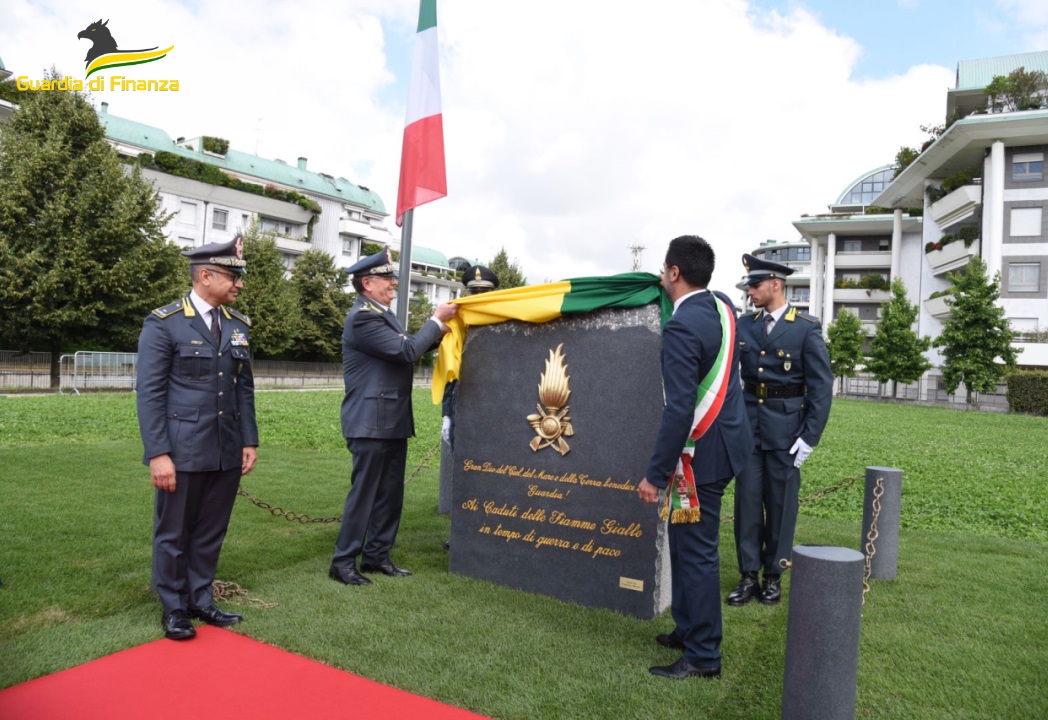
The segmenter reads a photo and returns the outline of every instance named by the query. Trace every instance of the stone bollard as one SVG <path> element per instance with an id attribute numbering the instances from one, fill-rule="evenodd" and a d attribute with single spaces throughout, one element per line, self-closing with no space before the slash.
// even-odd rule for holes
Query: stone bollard
<path id="1" fill-rule="evenodd" d="M 438 513 L 444 515 L 449 515 L 451 511 L 452 483 L 453 465 L 453 452 L 449 443 L 441 439 L 441 447 L 438 494 Z"/>
<path id="2" fill-rule="evenodd" d="M 789 607 L 787 625 L 785 667 L 781 720 L 852 720 L 855 712 L 864 565 L 864 555 L 851 549 L 823 546 L 795 546 L 793 550 Z"/>
<path id="3" fill-rule="evenodd" d="M 878 480 L 883 479 L 882 491 L 879 496 L 879 512 L 876 519 L 876 536 L 873 542 L 870 564 L 870 578 L 880 580 L 893 580 L 897 573 L 898 547 L 900 523 L 902 479 L 902 470 L 896 468 L 878 467 L 867 467 L 865 474 L 865 486 L 862 531 L 860 550 L 865 556 L 871 553 L 867 546 L 870 539 L 870 531 L 874 518 L 874 502 L 878 494 Z"/>

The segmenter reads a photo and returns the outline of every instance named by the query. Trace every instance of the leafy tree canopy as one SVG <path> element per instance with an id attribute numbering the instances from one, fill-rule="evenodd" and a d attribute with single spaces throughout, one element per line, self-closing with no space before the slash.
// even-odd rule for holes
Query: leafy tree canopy
<path id="1" fill-rule="evenodd" d="M 59 356 L 85 345 L 132 351 L 146 313 L 177 298 L 189 285 L 188 266 L 177 247 L 167 242 L 162 231 L 167 218 L 159 209 L 157 192 L 134 168 L 125 168 L 107 142 L 95 112 L 83 96 L 72 91 L 22 93 L 20 104 L 0 134 L 0 342 L 6 349 L 51 351 L 52 355 L 52 384 L 57 385 Z M 59 76 L 53 68 L 47 77 L 58 80 Z"/>
<path id="2" fill-rule="evenodd" d="M 827 327 L 828 340 L 827 345 L 833 374 L 837 377 L 854 377 L 856 373 L 856 368 L 861 361 L 865 335 L 861 321 L 857 315 L 846 309 L 842 309 L 835 320 Z"/>
<path id="3" fill-rule="evenodd" d="M 919 307 L 907 301 L 905 284 L 897 276 L 891 283 L 892 298 L 882 305 L 882 316 L 877 328 L 877 333 L 871 341 L 867 369 L 880 383 L 895 382 L 894 392 L 897 396 L 898 385 L 915 382 L 932 366 L 924 354 L 930 348 L 930 338 L 919 337 L 912 328 L 918 316 Z"/>
<path id="4" fill-rule="evenodd" d="M 527 284 L 527 281 L 520 270 L 519 265 L 517 261 L 510 262 L 505 248 L 503 246 L 488 265 L 489 269 L 493 271 L 499 279 L 499 289 L 505 289 L 523 286 Z"/>
<path id="5" fill-rule="evenodd" d="M 297 355 L 300 359 L 316 361 L 337 362 L 341 356 L 341 339 L 345 317 L 355 298 L 355 294 L 344 291 L 348 276 L 343 269 L 336 267 L 332 258 L 320 249 L 310 249 L 299 257 L 292 270 L 291 281 L 302 313 L 297 340 Z"/>
<path id="6" fill-rule="evenodd" d="M 286 266 L 272 234 L 261 232 L 257 219 L 244 234 L 244 255 L 248 271 L 245 277 L 245 285 L 237 300 L 236 308 L 252 319 L 251 339 L 254 352 L 263 357 L 279 357 L 293 348 L 298 337 L 301 318 L 298 295 L 286 277 Z"/>
<path id="7" fill-rule="evenodd" d="M 1002 308 L 996 302 L 999 297 L 999 274 L 991 281 L 987 276 L 986 265 L 980 257 L 974 256 L 962 273 L 951 274 L 950 278 L 954 285 L 953 299 L 946 301 L 951 309 L 950 318 L 944 323 L 943 332 L 934 340 L 934 346 L 941 349 L 944 360 L 942 368 L 943 380 L 948 392 L 953 393 L 963 381 L 966 389 L 966 401 L 971 404 L 973 392 L 989 393 L 994 391 L 997 383 L 1009 369 L 1015 369 L 1019 351 L 1012 346 L 1015 336 Z"/>

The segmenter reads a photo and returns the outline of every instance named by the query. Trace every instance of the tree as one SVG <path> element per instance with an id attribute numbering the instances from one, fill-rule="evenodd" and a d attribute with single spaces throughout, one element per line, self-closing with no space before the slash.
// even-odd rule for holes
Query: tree
<path id="1" fill-rule="evenodd" d="M 891 283 L 892 299 L 882 305 L 882 317 L 870 345 L 870 352 L 866 366 L 868 371 L 881 383 L 894 381 L 893 397 L 897 397 L 898 385 L 917 381 L 932 365 L 924 355 L 930 346 L 930 338 L 920 337 L 911 329 L 917 318 L 919 307 L 907 301 L 905 284 L 897 276 Z"/>
<path id="2" fill-rule="evenodd" d="M 831 369 L 835 377 L 841 378 L 843 391 L 843 378 L 848 377 L 854 377 L 856 373 L 856 368 L 861 360 L 865 336 L 862 324 L 858 316 L 847 309 L 841 309 L 835 321 L 826 327 L 828 339 L 827 346 L 830 358 Z"/>
<path id="3" fill-rule="evenodd" d="M 985 88 L 987 112 L 996 113 L 1038 109 L 1043 105 L 1048 94 L 1048 73 L 1038 70 L 1026 71 L 1024 66 L 1014 70 L 1006 76 L 996 75 Z"/>
<path id="4" fill-rule="evenodd" d="M 355 295 L 344 290 L 347 280 L 346 270 L 336 267 L 332 258 L 320 249 L 310 249 L 301 255 L 292 269 L 291 284 L 294 289 L 302 315 L 296 340 L 296 355 L 306 360 L 337 362 L 341 355 L 341 340 L 345 317 L 355 299 Z"/>
<path id="5" fill-rule="evenodd" d="M 42 91 L 21 94 L 20 102 L 0 136 L 0 345 L 19 351 L 40 350 L 51 352 L 51 384 L 58 386 L 60 353 L 86 346 L 116 350 L 133 350 L 143 319 L 152 309 L 174 301 L 189 285 L 188 266 L 178 247 L 167 242 L 162 231 L 168 217 L 160 211 L 156 191 L 135 166 L 125 167 L 107 143 L 95 111 L 80 93 L 69 91 Z M 47 78 L 58 80 L 58 73 L 52 69 Z"/>
<path id="6" fill-rule="evenodd" d="M 526 285 L 527 281 L 520 270 L 517 261 L 510 262 L 505 248 L 503 246 L 488 266 L 496 275 L 499 279 L 499 289 L 504 289 L 518 287 Z"/>
<path id="7" fill-rule="evenodd" d="M 949 275 L 955 288 L 952 300 L 945 301 L 951 308 L 951 313 L 934 345 L 941 349 L 944 360 L 942 370 L 945 387 L 951 395 L 963 381 L 966 389 L 966 402 L 971 405 L 973 392 L 992 393 L 997 383 L 1004 375 L 1007 369 L 1015 369 L 1019 350 L 1011 346 L 1015 337 L 1003 308 L 995 303 L 999 296 L 999 274 L 991 282 L 987 276 L 985 263 L 980 257 L 974 256 L 964 272 Z"/>
<path id="8" fill-rule="evenodd" d="M 251 340 L 254 352 L 264 357 L 278 357 L 293 347 L 296 341 L 301 323 L 301 314 L 297 293 L 285 276 L 287 270 L 282 256 L 277 248 L 275 238 L 269 233 L 261 233 L 257 219 L 244 234 L 244 255 L 248 271 L 245 277 L 245 285 L 238 298 L 235 308 L 252 318 Z"/>

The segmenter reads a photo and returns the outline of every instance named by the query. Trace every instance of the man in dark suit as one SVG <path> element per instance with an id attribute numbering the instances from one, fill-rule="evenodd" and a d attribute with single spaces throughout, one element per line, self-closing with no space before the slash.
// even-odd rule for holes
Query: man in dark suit
<path id="1" fill-rule="evenodd" d="M 137 371 L 137 409 L 146 465 L 150 468 L 155 494 L 152 586 L 162 602 L 164 636 L 178 640 L 195 637 L 192 617 L 223 628 L 241 621 L 241 615 L 221 611 L 213 603 L 212 582 L 240 480 L 255 465 L 259 440 L 255 416 L 252 364 L 248 335 L 250 320 L 226 305 L 235 301 L 244 281 L 243 240 L 238 236 L 228 244 L 212 243 L 183 253 L 191 261 L 192 291 L 181 300 L 157 309 L 145 318 L 139 340 Z"/>
<path id="2" fill-rule="evenodd" d="M 435 346 L 448 329 L 443 323 L 455 315 L 458 307 L 444 302 L 416 334 L 408 336 L 390 309 L 399 281 L 388 249 L 365 258 L 349 269 L 358 298 L 346 317 L 342 342 L 345 394 L 341 409 L 341 428 L 353 458 L 351 482 L 328 576 L 346 585 L 368 585 L 372 582 L 361 574 L 377 572 L 393 577 L 410 575 L 410 571 L 397 567 L 390 557 L 401 519 L 408 438 L 414 435 L 412 404 L 413 364 L 426 352 Z M 356 563 L 357 555 L 362 555 L 359 572 Z"/>
<path id="3" fill-rule="evenodd" d="M 753 305 L 760 310 L 741 317 L 738 322 L 738 338 L 745 403 L 756 446 L 744 472 L 737 477 L 735 492 L 735 538 L 741 580 L 726 601 L 731 606 L 743 606 L 755 597 L 765 605 L 775 605 L 781 600 L 781 575 L 790 557 L 797 515 L 801 465 L 819 442 L 830 412 L 833 377 L 819 319 L 788 304 L 784 297 L 785 278 L 794 271 L 790 267 L 747 254 L 742 259 L 749 274 L 739 287 L 745 288 Z M 758 570 L 763 569 L 763 586 L 757 583 Z"/>
<path id="4" fill-rule="evenodd" d="M 684 652 L 675 664 L 649 668 L 652 674 L 669 678 L 720 677 L 722 628 L 719 589 L 719 535 L 721 498 L 730 479 L 741 471 L 752 447 L 738 376 L 734 306 L 726 295 L 706 289 L 714 268 L 714 252 L 706 241 L 696 236 L 682 236 L 670 242 L 662 272 L 662 284 L 674 306 L 674 313 L 663 329 L 662 369 L 665 407 L 648 470 L 637 491 L 644 502 L 659 503 L 659 490 L 666 490 L 664 513 L 669 519 L 669 543 L 672 585 L 672 612 L 676 629 L 655 639 L 661 644 Z"/>

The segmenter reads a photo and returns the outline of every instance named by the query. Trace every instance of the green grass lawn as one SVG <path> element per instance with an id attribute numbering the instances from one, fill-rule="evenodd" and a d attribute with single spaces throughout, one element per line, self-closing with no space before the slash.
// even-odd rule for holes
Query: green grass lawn
<path id="1" fill-rule="evenodd" d="M 410 443 L 405 515 L 393 558 L 416 574 L 410 579 L 377 578 L 374 586 L 349 589 L 326 578 L 337 525 L 291 523 L 238 499 L 218 576 L 240 584 L 252 598 L 277 606 L 232 605 L 247 618 L 237 632 L 386 683 L 498 718 L 778 718 L 780 711 L 788 604 L 724 609 L 724 677 L 719 681 L 672 682 L 649 676 L 647 666 L 672 662 L 678 655 L 655 644 L 652 637 L 673 627 L 669 614 L 650 622 L 511 590 L 447 573 L 448 518 L 436 514 L 436 458 L 413 474 L 436 444 L 440 411 L 428 403 L 428 390 L 415 394 L 419 437 Z M 863 615 L 856 716 L 866 718 L 1048 718 L 1048 641 L 1045 510 L 1048 506 L 1048 419 L 852 401 L 837 401 L 823 441 L 805 466 L 805 495 L 875 465 L 904 469 L 898 579 L 873 583 Z M 149 592 L 152 489 L 138 439 L 132 394 L 0 398 L 0 688 L 160 637 L 159 604 Z M 268 503 L 316 516 L 337 515 L 347 492 L 350 462 L 338 429 L 338 392 L 259 394 L 260 462 L 243 486 Z M 862 482 L 802 507 L 796 542 L 860 547 Z M 737 579 L 730 526 L 724 525 L 722 593 L 729 592 Z"/>

